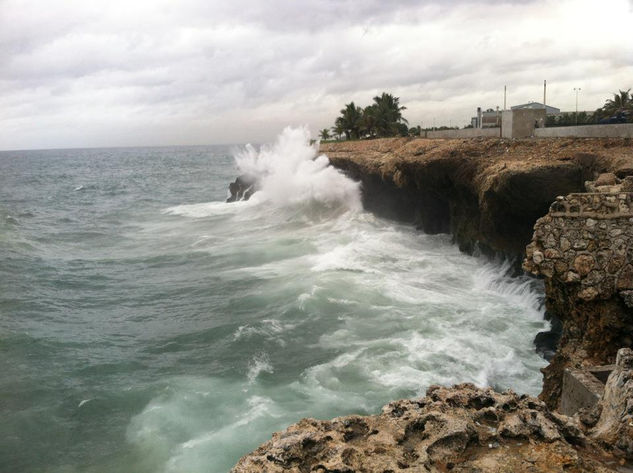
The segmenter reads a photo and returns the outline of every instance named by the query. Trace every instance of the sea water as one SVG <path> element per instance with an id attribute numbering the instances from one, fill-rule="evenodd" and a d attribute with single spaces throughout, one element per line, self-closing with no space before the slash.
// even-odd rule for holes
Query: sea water
<path id="1" fill-rule="evenodd" d="M 533 394 L 539 393 L 544 362 L 534 351 L 533 337 L 546 327 L 538 281 L 508 277 L 509 264 L 461 254 L 448 235 L 426 235 L 409 226 L 378 218 L 362 209 L 359 184 L 345 177 L 310 145 L 307 130 L 287 128 L 270 147 L 183 147 L 0 152 L 0 472 L 226 472 L 243 455 L 302 417 L 329 418 L 340 415 L 377 413 L 390 400 L 423 395 L 428 385 L 468 382 Z M 249 201 L 226 203 L 228 183 L 244 171 L 261 176 L 261 189 Z"/>

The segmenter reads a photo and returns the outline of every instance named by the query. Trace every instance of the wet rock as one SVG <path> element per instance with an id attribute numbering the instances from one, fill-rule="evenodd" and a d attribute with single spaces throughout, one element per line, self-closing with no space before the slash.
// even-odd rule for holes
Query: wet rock
<path id="1" fill-rule="evenodd" d="M 238 177 L 237 177 L 235 181 L 229 184 L 229 191 L 230 195 L 225 202 L 232 202 L 242 200 L 248 200 L 257 189 L 258 179 L 254 176 L 248 174 L 244 174 Z"/>

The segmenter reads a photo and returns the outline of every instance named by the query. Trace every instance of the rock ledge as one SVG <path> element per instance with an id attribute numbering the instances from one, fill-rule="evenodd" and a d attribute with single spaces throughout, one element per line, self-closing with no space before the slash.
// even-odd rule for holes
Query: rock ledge
<path id="1" fill-rule="evenodd" d="M 303 419 L 282 432 L 273 434 L 272 439 L 241 459 L 231 473 L 327 472 L 331 473 L 378 472 L 382 473 L 402 471 L 423 472 L 615 472 L 617 462 L 596 443 L 583 433 L 578 422 L 548 410 L 542 401 L 526 395 L 520 396 L 511 391 L 498 393 L 489 388 L 482 389 L 470 384 L 463 384 L 448 388 L 432 385 L 424 398 L 391 402 L 385 406 L 380 415 L 339 417 L 329 421 Z"/>

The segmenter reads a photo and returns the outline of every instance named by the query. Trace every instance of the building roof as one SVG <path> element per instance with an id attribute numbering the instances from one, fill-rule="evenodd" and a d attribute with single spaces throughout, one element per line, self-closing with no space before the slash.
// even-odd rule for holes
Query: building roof
<path id="1" fill-rule="evenodd" d="M 519 109 L 541 109 L 546 108 L 546 114 L 559 114 L 561 109 L 547 105 L 537 102 L 529 102 L 529 103 L 517 105 L 511 107 L 512 110 Z"/>

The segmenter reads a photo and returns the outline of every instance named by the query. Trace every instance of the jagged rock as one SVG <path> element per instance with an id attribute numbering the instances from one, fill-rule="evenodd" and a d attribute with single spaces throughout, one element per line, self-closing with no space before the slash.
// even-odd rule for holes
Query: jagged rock
<path id="1" fill-rule="evenodd" d="M 481 389 L 469 383 L 449 388 L 431 386 L 424 398 L 391 402 L 385 406 L 379 415 L 342 417 L 327 421 L 304 419 L 282 432 L 273 434 L 272 439 L 241 459 L 231 473 L 331 472 L 374 472 L 378 473 L 403 471 L 420 472 L 478 472 L 482 473 L 521 472 L 614 472 L 603 460 L 610 458 L 607 453 L 587 439 L 570 418 L 550 413 L 543 402 L 528 396 L 520 396 L 512 392 L 498 393 L 489 388 Z"/>
<path id="2" fill-rule="evenodd" d="M 230 195 L 225 202 L 232 202 L 242 200 L 248 200 L 257 189 L 258 181 L 256 177 L 248 174 L 244 174 L 237 177 L 235 181 L 229 184 L 229 189 Z"/>

